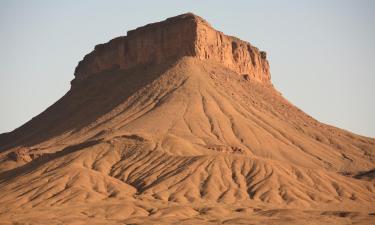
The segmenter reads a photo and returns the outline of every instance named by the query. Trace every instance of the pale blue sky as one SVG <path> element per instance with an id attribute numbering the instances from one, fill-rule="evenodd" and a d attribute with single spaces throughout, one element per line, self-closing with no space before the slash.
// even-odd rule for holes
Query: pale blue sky
<path id="1" fill-rule="evenodd" d="M 289 100 L 303 110 L 320 121 L 364 135 L 375 137 L 375 0 L 341 0 L 235 1 L 142 1 L 79 1 L 75 0 L 53 1 L 49 0 L 37 1 L 1 0 L 0 8 L 0 133 L 13 130 L 41 112 L 60 98 L 68 91 L 75 66 L 97 44 L 105 42 L 117 36 L 125 35 L 127 30 L 189 11 L 199 15 L 207 20 L 216 28 L 226 33 L 248 41 L 263 50 L 267 51 L 271 67 L 272 80 L 277 89 Z"/>

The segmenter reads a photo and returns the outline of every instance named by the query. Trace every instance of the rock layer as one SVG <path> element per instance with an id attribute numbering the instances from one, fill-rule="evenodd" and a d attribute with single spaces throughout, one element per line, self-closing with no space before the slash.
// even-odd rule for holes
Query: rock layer
<path id="1" fill-rule="evenodd" d="M 361 136 L 319 122 L 287 101 L 270 83 L 268 64 L 263 53 L 247 43 L 214 30 L 202 18 L 187 14 L 130 31 L 126 37 L 120 37 L 99 46 L 79 64 L 73 86 L 63 97 L 43 112 L 12 132 L 0 134 L 0 224 L 73 224 L 132 224 L 248 224 L 375 224 L 375 184 L 374 180 L 375 156 L 375 139 Z"/>
<path id="2" fill-rule="evenodd" d="M 234 37 L 228 36 L 212 28 L 210 24 L 203 19 L 193 14 L 189 13 L 167 19 L 164 21 L 147 25 L 127 32 L 127 36 L 118 37 L 104 44 L 97 45 L 93 51 L 84 57 L 75 70 L 75 79 L 73 83 L 78 82 L 91 75 L 114 68 L 127 69 L 137 66 L 143 65 L 158 64 L 168 60 L 178 59 L 185 56 L 192 56 L 203 60 L 210 59 L 218 62 L 230 69 L 240 74 L 245 74 L 257 81 L 268 83 L 270 82 L 270 76 L 269 65 L 266 57 L 266 53 L 253 46 L 249 43 Z"/>

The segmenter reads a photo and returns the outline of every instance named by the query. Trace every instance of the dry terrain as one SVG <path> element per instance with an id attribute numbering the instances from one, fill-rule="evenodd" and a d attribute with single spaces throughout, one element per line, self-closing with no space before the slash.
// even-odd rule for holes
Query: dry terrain
<path id="1" fill-rule="evenodd" d="M 272 85 L 266 53 L 245 42 L 217 31 L 201 18 L 190 13 L 130 31 L 127 35 L 98 46 L 78 64 L 70 91 L 46 110 L 16 130 L 0 135 L 0 224 L 236 224 L 375 224 L 375 139 L 361 136 L 319 122 L 288 102 Z"/>

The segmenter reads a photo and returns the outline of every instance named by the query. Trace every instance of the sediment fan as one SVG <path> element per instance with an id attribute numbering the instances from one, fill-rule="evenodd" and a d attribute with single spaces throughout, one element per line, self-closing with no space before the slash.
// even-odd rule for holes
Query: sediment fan
<path id="1" fill-rule="evenodd" d="M 266 223 L 287 224 L 311 222 L 315 224 L 341 224 L 349 221 L 367 224 L 375 223 L 374 139 L 357 135 L 319 122 L 289 103 L 272 85 L 266 53 L 248 43 L 215 30 L 204 19 L 192 14 L 184 14 L 158 23 L 150 24 L 128 32 L 127 36 L 119 37 L 98 46 L 79 63 L 75 71 L 75 78 L 68 93 L 42 113 L 14 131 L 0 135 L 0 223 L 67 223 L 189 224 L 261 224 Z"/>

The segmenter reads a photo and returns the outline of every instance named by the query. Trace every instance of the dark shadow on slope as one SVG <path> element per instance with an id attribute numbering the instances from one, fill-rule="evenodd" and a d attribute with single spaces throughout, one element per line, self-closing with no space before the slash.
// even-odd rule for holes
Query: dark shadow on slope
<path id="1" fill-rule="evenodd" d="M 126 70 L 120 70 L 116 68 L 97 74 L 92 75 L 85 80 L 78 83 L 73 82 L 72 88 L 59 100 L 43 112 L 12 132 L 0 134 L 0 152 L 3 152 L 13 147 L 20 146 L 32 146 L 67 132 L 76 132 L 93 122 L 102 115 L 104 115 L 122 103 L 138 90 L 156 79 L 174 64 L 177 60 L 171 60 L 170 62 L 157 65 L 139 66 L 139 67 Z"/>
<path id="2" fill-rule="evenodd" d="M 364 180 L 370 181 L 374 181 L 375 179 L 375 169 L 371 169 L 373 170 L 365 171 L 361 172 L 355 175 L 354 178 Z"/>

